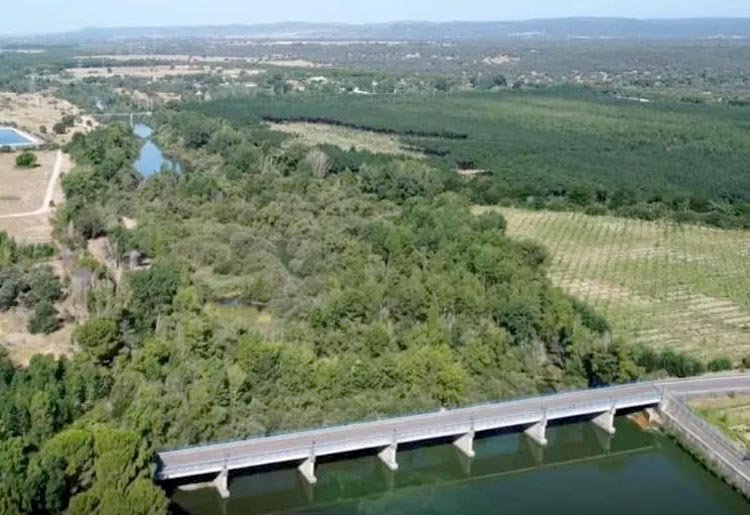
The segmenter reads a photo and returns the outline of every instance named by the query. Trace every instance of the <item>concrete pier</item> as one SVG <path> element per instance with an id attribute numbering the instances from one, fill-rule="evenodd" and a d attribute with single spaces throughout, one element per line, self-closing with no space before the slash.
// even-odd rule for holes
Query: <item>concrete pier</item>
<path id="1" fill-rule="evenodd" d="M 222 499 L 227 499 L 230 497 L 229 482 L 229 472 L 225 467 L 214 480 L 213 484 L 219 493 Z"/>
<path id="2" fill-rule="evenodd" d="M 396 458 L 397 446 L 396 442 L 382 449 L 378 454 L 378 458 L 384 463 L 386 467 L 392 471 L 398 470 L 398 464 Z"/>
<path id="3" fill-rule="evenodd" d="M 454 440 L 453 445 L 460 450 L 463 454 L 469 458 L 475 457 L 475 453 L 473 444 L 474 440 L 475 433 L 472 431 L 461 436 Z"/>
<path id="4" fill-rule="evenodd" d="M 614 406 L 606 412 L 594 417 L 591 422 L 606 432 L 613 435 L 616 431 L 614 425 L 614 421 L 616 414 L 616 409 Z"/>
<path id="5" fill-rule="evenodd" d="M 159 453 L 156 480 L 169 480 L 220 474 L 215 485 L 228 493 L 228 472 L 281 463 L 299 464 L 298 470 L 309 484 L 316 484 L 315 457 L 340 455 L 353 452 L 370 451 L 377 455 L 391 473 L 398 468 L 396 453 L 399 445 L 441 440 L 451 440 L 464 457 L 474 456 L 473 441 L 477 433 L 508 428 L 524 428 L 530 444 L 538 451 L 547 445 L 546 430 L 548 423 L 573 419 L 587 418 L 609 435 L 614 432 L 614 419 L 617 412 L 658 407 L 667 396 L 681 397 L 694 395 L 750 392 L 750 374 L 727 374 L 688 379 L 637 383 L 613 387 L 577 391 L 417 415 L 267 437 L 262 437 L 221 444 L 201 446 Z"/>
<path id="6" fill-rule="evenodd" d="M 300 473 L 305 480 L 311 485 L 315 485 L 317 482 L 317 478 L 315 474 L 315 455 L 311 455 L 301 463 L 297 468 Z"/>
<path id="7" fill-rule="evenodd" d="M 546 437 L 546 429 L 548 420 L 545 412 L 541 420 L 531 426 L 525 430 L 525 434 L 534 441 L 534 442 L 543 447 L 548 444 Z"/>

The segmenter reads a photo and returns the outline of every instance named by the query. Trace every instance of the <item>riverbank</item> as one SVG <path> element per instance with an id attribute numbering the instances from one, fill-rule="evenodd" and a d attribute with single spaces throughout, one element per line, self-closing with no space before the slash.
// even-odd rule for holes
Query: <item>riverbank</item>
<path id="1" fill-rule="evenodd" d="M 693 412 L 682 399 L 668 397 L 662 401 L 660 408 L 661 422 L 663 427 L 683 448 L 689 452 L 709 470 L 743 495 L 746 499 L 750 500 L 750 466 L 746 460 L 746 452 L 738 447 L 716 428 L 706 422 Z"/>

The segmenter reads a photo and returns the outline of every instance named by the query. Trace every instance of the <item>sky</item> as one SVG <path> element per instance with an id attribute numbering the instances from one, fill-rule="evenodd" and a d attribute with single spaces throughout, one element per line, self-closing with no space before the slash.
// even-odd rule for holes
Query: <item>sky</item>
<path id="1" fill-rule="evenodd" d="M 646 18 L 721 17 L 750 17 L 750 0 L 515 0 L 21 0 L 0 0 L 4 4 L 0 18 L 0 34 L 21 34 L 59 32 L 88 27 L 230 24 L 235 23 L 244 24 L 291 21 L 367 23 L 402 20 L 451 21 L 456 20 L 493 21 L 576 16 L 606 16 Z"/>

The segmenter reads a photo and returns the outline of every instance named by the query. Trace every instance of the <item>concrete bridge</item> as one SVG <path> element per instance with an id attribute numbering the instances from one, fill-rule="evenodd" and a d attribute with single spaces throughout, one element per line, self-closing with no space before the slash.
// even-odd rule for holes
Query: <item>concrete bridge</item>
<path id="1" fill-rule="evenodd" d="M 125 117 L 129 118 L 129 122 L 132 128 L 134 124 L 134 117 L 146 117 L 153 116 L 153 111 L 143 111 L 141 112 L 133 112 L 111 113 L 96 113 L 92 115 L 96 118 L 108 118 Z"/>
<path id="2" fill-rule="evenodd" d="M 474 438 L 476 433 L 516 427 L 538 446 L 547 446 L 546 429 L 550 422 L 586 418 L 607 433 L 614 434 L 614 416 L 621 411 L 660 406 L 663 401 L 693 396 L 719 395 L 735 392 L 750 392 L 750 374 L 711 376 L 699 378 L 638 383 L 613 387 L 571 392 L 412 416 L 394 418 L 329 428 L 184 449 L 159 453 L 157 479 L 168 480 L 216 475 L 213 483 L 224 498 L 229 496 L 228 484 L 230 471 L 283 463 L 293 463 L 309 484 L 316 484 L 315 468 L 316 458 L 371 449 L 389 470 L 398 470 L 397 452 L 399 445 L 448 438 L 468 458 L 474 457 Z"/>

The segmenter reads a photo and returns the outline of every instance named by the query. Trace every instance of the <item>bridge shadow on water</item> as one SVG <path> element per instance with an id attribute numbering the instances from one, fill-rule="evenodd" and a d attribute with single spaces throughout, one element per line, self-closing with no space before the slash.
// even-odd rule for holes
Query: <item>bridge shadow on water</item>
<path id="1" fill-rule="evenodd" d="M 227 515 L 295 512 L 312 513 L 337 507 L 363 503 L 385 496 L 411 496 L 416 490 L 458 488 L 468 483 L 491 480 L 590 462 L 615 463 L 620 456 L 650 451 L 658 447 L 658 438 L 642 431 L 620 416 L 616 424 L 618 431 L 613 437 L 585 419 L 550 424 L 547 431 L 548 445 L 542 448 L 522 433 L 523 428 L 510 428 L 477 434 L 475 441 L 475 458 L 469 458 L 451 444 L 453 439 L 440 439 L 413 444 L 399 445 L 397 456 L 399 469 L 394 472 L 385 467 L 377 457 L 377 449 L 316 459 L 318 483 L 311 487 L 295 469 L 297 462 L 256 468 L 245 472 L 233 472 L 230 478 L 231 498 L 222 501 L 214 488 L 191 491 L 181 491 L 179 483 L 170 483 L 173 500 L 185 513 L 206 515 L 217 514 Z M 211 481 L 214 477 L 206 477 L 192 482 Z"/>

